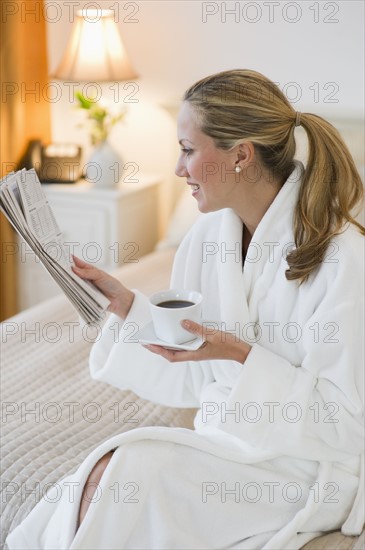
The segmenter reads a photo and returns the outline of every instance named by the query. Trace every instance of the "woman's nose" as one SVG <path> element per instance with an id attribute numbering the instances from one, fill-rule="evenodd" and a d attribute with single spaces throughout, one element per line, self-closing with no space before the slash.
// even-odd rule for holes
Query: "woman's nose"
<path id="1" fill-rule="evenodd" d="M 188 172 L 186 168 L 185 164 L 183 160 L 180 155 L 175 168 L 175 174 L 179 177 L 186 177 L 188 176 Z"/>

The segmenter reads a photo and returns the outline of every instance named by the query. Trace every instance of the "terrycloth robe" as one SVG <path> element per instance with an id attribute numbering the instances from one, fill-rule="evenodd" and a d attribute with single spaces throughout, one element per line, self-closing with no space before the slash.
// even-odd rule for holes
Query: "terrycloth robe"
<path id="1" fill-rule="evenodd" d="M 242 221 L 230 208 L 202 216 L 184 239 L 176 255 L 170 287 L 194 289 L 203 293 L 203 318 L 212 331 L 218 327 L 245 340 L 253 346 L 244 364 L 229 360 L 171 363 L 141 347 L 132 336 L 151 320 L 147 298 L 138 291 L 125 323 L 112 314 L 103 329 L 102 338 L 93 346 L 89 364 L 92 376 L 161 404 L 182 407 L 200 407 L 195 419 L 195 431 L 178 428 L 139 428 L 103 443 L 87 458 L 74 475 L 62 481 L 62 499 L 43 499 L 8 539 L 9 549 L 44 548 L 61 549 L 118 548 L 184 548 L 297 549 L 322 532 L 341 528 L 345 534 L 360 534 L 364 522 L 363 495 L 363 314 L 363 237 L 350 225 L 331 242 L 325 260 L 305 284 L 286 280 L 286 255 L 293 242 L 293 215 L 303 168 L 299 162 L 265 214 L 253 236 L 242 268 Z M 83 523 L 75 535 L 76 518 L 83 486 L 94 463 L 111 448 L 115 451 Z"/>

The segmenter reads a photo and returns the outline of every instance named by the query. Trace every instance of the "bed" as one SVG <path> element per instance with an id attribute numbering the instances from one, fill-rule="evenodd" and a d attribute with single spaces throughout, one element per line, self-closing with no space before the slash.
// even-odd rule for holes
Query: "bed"
<path id="1" fill-rule="evenodd" d="M 76 313 L 65 297 L 58 296 L 21 313 L 2 324 L 1 390 L 2 414 L 1 549 L 8 533 L 17 526 L 45 493 L 47 489 L 61 478 L 75 470 L 80 463 L 98 444 L 114 435 L 137 427 L 154 425 L 192 428 L 195 410 L 166 408 L 141 399 L 130 391 L 122 391 L 90 378 L 88 368 L 88 358 L 93 341 L 98 337 L 96 332 L 85 330 Z M 180 200 L 165 240 L 154 251 L 133 264 L 124 265 L 114 273 L 127 287 L 140 289 L 147 295 L 168 286 L 171 267 L 176 247 L 182 235 L 198 214 L 187 207 L 188 198 L 186 192 Z M 337 531 L 311 541 L 305 546 L 305 550 L 326 549 L 359 549 L 364 547 L 364 533 L 359 537 L 346 537 Z"/>
<path id="2" fill-rule="evenodd" d="M 2 370 L 1 374 L 2 424 L 1 538 L 2 549 L 7 534 L 25 517 L 48 488 L 62 477 L 72 472 L 94 447 L 112 435 L 138 427 L 150 425 L 192 427 L 195 410 L 166 408 L 141 399 L 130 391 L 122 391 L 91 379 L 88 372 L 88 357 L 92 343 L 97 335 L 82 331 L 77 314 L 65 298 L 61 296 L 51 299 L 12 318 L 2 325 Z M 142 289 L 148 294 L 167 286 L 174 248 L 165 248 L 146 256 L 137 264 L 131 264 L 119 269 L 115 274 L 127 285 Z M 364 547 L 364 539 L 345 537 L 339 533 L 332 533 L 306 544 L 305 549 L 359 549 Z"/>
<path id="3" fill-rule="evenodd" d="M 25 517 L 44 493 L 46 489 L 70 472 L 101 442 L 118 433 L 138 427 L 151 425 L 192 427 L 194 410 L 172 409 L 156 405 L 141 399 L 130 391 L 124 392 L 105 384 L 92 380 L 88 372 L 88 358 L 92 342 L 97 337 L 97 333 L 86 332 L 75 311 L 65 297 L 61 296 L 47 301 L 12 318 L 2 325 L 2 369 L 1 373 L 2 409 L 2 505 L 2 548 L 7 534 Z M 167 285 L 174 249 L 165 249 L 147 256 L 138 264 L 127 265 L 116 273 L 129 286 L 143 288 L 148 294 Z"/>

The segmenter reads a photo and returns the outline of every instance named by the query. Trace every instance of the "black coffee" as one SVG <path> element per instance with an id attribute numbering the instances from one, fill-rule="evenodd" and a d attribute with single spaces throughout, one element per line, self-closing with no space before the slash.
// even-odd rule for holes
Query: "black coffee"
<path id="1" fill-rule="evenodd" d="M 188 307 L 194 305 L 194 302 L 182 300 L 170 300 L 155 304 L 159 307 L 168 308 L 179 308 Z"/>

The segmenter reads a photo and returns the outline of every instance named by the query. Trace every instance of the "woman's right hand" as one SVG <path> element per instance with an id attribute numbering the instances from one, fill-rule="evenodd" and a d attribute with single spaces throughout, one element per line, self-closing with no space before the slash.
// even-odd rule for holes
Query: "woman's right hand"
<path id="1" fill-rule="evenodd" d="M 125 287 L 116 279 L 105 272 L 93 266 L 74 256 L 73 259 L 75 264 L 72 268 L 75 274 L 81 278 L 92 282 L 105 296 L 111 302 L 108 308 L 109 311 L 118 315 L 123 319 L 126 318 L 132 305 L 134 298 L 134 293 Z"/>

